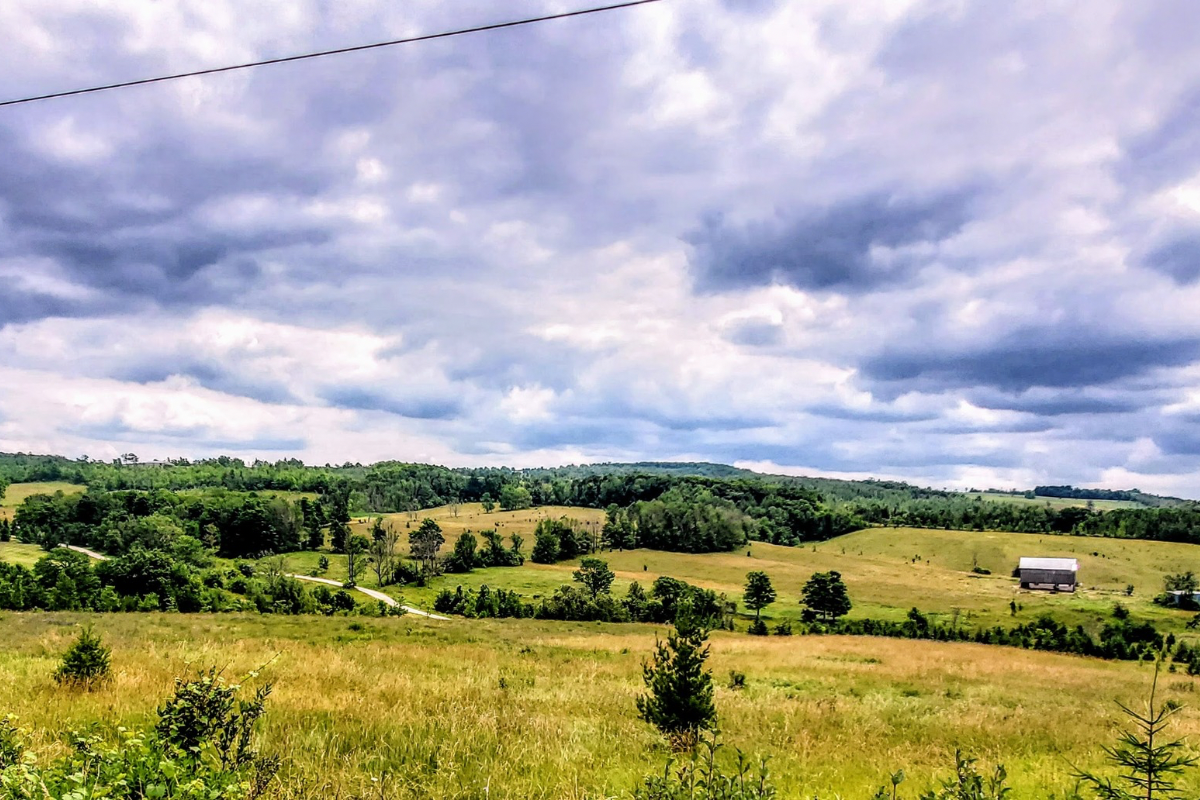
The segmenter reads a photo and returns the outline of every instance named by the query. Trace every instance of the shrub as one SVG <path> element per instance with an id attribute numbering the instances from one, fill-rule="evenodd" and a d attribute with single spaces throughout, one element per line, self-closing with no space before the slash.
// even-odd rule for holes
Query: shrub
<path id="1" fill-rule="evenodd" d="M 728 688 L 732 690 L 740 690 L 745 688 L 746 682 L 746 675 L 739 671 L 730 669 L 729 676 Z"/>
<path id="2" fill-rule="evenodd" d="M 775 635 L 782 636 L 790 636 L 793 634 L 793 630 L 790 621 L 785 620 L 776 625 L 774 631 Z"/>
<path id="3" fill-rule="evenodd" d="M 24 746 L 22 733 L 12 718 L 0 723 L 0 762 L 3 797 L 24 800 L 103 798 L 175 798 L 179 800 L 254 800 L 265 794 L 280 765 L 278 758 L 259 756 L 252 747 L 254 728 L 262 713 L 269 686 L 259 689 L 249 702 L 236 699 L 239 687 L 226 685 L 213 669 L 191 681 L 176 680 L 176 693 L 159 711 L 160 719 L 153 733 L 118 729 L 118 740 L 111 744 L 99 735 L 74 733 L 70 753 L 42 767 L 38 758 Z"/>
<path id="4" fill-rule="evenodd" d="M 88 625 L 80 633 L 78 637 L 63 655 L 59 665 L 54 674 L 54 680 L 60 685 L 90 690 L 108 682 L 111 663 L 111 650 L 103 645 L 101 637 Z"/>
<path id="5" fill-rule="evenodd" d="M 767 624 L 760 619 L 756 619 L 748 628 L 748 634 L 753 635 L 764 636 L 768 635 L 769 631 Z"/>

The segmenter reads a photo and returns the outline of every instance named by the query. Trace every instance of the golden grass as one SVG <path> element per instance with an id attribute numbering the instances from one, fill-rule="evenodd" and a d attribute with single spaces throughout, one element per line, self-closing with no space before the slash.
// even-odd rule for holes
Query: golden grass
<path id="1" fill-rule="evenodd" d="M 39 560 L 46 555 L 46 551 L 37 545 L 20 543 L 13 541 L 8 542 L 0 542 L 0 561 L 9 562 L 31 567 Z"/>
<path id="2" fill-rule="evenodd" d="M 22 504 L 27 497 L 37 494 L 53 494 L 59 490 L 69 495 L 86 491 L 86 486 L 64 482 L 31 482 L 29 483 L 16 483 L 9 485 L 0 501 L 0 518 L 6 518 L 11 520 L 14 516 L 16 507 Z"/>
<path id="3" fill-rule="evenodd" d="M 368 535 L 374 518 L 378 516 L 391 523 L 401 534 L 403 546 L 407 547 L 407 532 L 416 527 L 426 518 L 434 519 L 442 529 L 447 540 L 446 549 L 451 548 L 461 532 L 468 531 L 477 532 L 495 529 L 507 538 L 516 532 L 526 539 L 526 553 L 532 547 L 534 531 L 538 522 L 544 519 L 571 518 L 598 532 L 605 519 L 604 510 L 561 506 L 547 506 L 508 512 L 496 510 L 487 514 L 479 503 L 463 503 L 456 510 L 451 505 L 409 513 L 398 513 L 360 516 L 351 521 L 351 533 Z"/>
<path id="4" fill-rule="evenodd" d="M 289 759 L 283 778 L 286 797 L 379 796 L 402 798 L 601 798 L 625 796 L 641 775 L 660 767 L 667 755 L 653 731 L 636 717 L 633 700 L 640 691 L 640 664 L 652 648 L 655 632 L 651 627 L 505 621 L 364 619 L 356 632 L 345 618 L 117 614 L 93 615 L 6 614 L 0 620 L 0 710 L 15 712 L 38 730 L 39 745 L 56 747 L 65 731 L 99 719 L 145 725 L 179 673 L 216 663 L 237 677 L 273 659 L 261 674 L 277 686 L 269 704 L 264 746 Z M 753 638 L 740 635 L 715 635 L 711 663 L 718 682 L 717 703 L 726 742 L 769 757 L 783 797 L 865 796 L 899 766 L 910 775 L 909 792 L 946 773 L 955 747 L 963 747 L 990 763 L 1005 762 L 1019 797 L 1041 796 L 1068 787 L 1070 766 L 1100 767 L 1100 745 L 1110 742 L 1118 715 L 1113 698 L 1137 703 L 1149 685 L 1150 667 L 986 646 L 836 637 Z M 91 694 L 62 691 L 49 678 L 57 656 L 83 621 L 92 622 L 112 646 L 116 676 L 111 688 Z M 1195 679 L 1164 674 L 1163 699 L 1194 701 Z M 1200 733 L 1200 714 L 1185 708 L 1176 731 Z M 747 673 L 746 690 L 725 689 L 724 676 L 733 668 Z"/>

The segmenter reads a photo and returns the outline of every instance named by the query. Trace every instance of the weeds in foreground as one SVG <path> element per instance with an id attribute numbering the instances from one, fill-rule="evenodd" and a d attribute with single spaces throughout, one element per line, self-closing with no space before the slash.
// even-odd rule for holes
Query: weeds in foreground
<path id="1" fill-rule="evenodd" d="M 719 732 L 711 731 L 700 736 L 699 742 L 688 760 L 676 764 L 673 760 L 668 761 L 661 775 L 648 776 L 634 792 L 634 800 L 770 800 L 776 797 L 776 791 L 770 781 L 769 770 L 765 759 L 760 760 L 757 766 L 753 766 L 740 750 L 735 749 L 736 757 L 731 771 L 725 771 L 719 762 L 718 753 L 724 746 L 719 743 Z"/>
<path id="2" fill-rule="evenodd" d="M 88 800 L 95 797 L 117 800 L 253 800 L 266 796 L 281 763 L 277 757 L 259 755 L 252 747 L 253 734 L 271 686 L 262 686 L 249 701 L 236 700 L 239 686 L 226 684 L 212 669 L 192 680 L 176 680 L 176 692 L 159 711 L 160 718 L 154 732 L 141 732 L 118 728 L 115 743 L 92 731 L 72 733 L 70 754 L 42 766 L 27 745 L 27 734 L 11 716 L 0 723 L 0 797 L 4 800 Z"/>

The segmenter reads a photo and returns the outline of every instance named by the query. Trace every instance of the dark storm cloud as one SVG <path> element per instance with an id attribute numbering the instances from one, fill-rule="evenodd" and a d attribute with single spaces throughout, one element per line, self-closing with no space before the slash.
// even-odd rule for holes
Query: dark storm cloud
<path id="1" fill-rule="evenodd" d="M 1163 340 L 1130 338 L 1118 339 L 1105 332 L 1042 330 L 1028 330 L 1006 335 L 1001 339 L 954 352 L 930 343 L 927 349 L 894 349 L 866 359 L 861 366 L 862 374 L 874 381 L 932 391 L 975 386 L 989 386 L 1009 392 L 1021 392 L 1034 387 L 1072 388 L 1099 385 L 1144 374 L 1156 368 L 1185 366 L 1200 358 L 1200 336 Z"/>
<path id="2" fill-rule="evenodd" d="M 832 205 L 744 225 L 731 224 L 721 216 L 711 217 L 686 237 L 693 249 L 691 263 L 697 289 L 710 292 L 780 283 L 804 289 L 835 289 L 845 292 L 869 291 L 903 281 L 925 265 L 925 261 L 900 252 L 880 253 L 881 249 L 894 250 L 915 244 L 935 244 L 957 233 L 970 219 L 969 208 L 975 193 L 956 192 L 925 199 L 892 194 L 873 194 Z"/>
<path id="3" fill-rule="evenodd" d="M 118 365 L 111 371 L 112 377 L 120 380 L 143 384 L 162 382 L 174 376 L 188 377 L 204 388 L 225 394 L 257 400 L 264 403 L 285 404 L 298 402 L 294 393 L 285 384 L 250 374 L 233 364 L 213 361 L 196 361 L 185 355 L 152 360 L 142 359 L 130 364 Z"/>
<path id="4" fill-rule="evenodd" d="M 1144 263 L 1151 268 L 1167 275 L 1181 285 L 1193 284 L 1200 276 L 1200 231 L 1191 231 L 1183 234 L 1178 234 L 1150 251 L 1144 259 Z"/>
<path id="5" fill-rule="evenodd" d="M 198 447 L 208 452 L 227 451 L 297 451 L 307 446 L 306 439 L 291 437 L 258 436 L 242 439 L 228 439 L 215 434 L 206 426 L 186 426 L 164 427 L 147 430 L 130 426 L 119 420 L 111 421 L 59 428 L 64 433 L 98 441 L 163 443 L 178 446 L 180 442 L 187 442 L 189 447 Z"/>
<path id="6" fill-rule="evenodd" d="M 81 316 L 109 313 L 120 307 L 135 311 L 141 303 L 189 307 L 224 302 L 240 295 L 262 279 L 257 257 L 280 249 L 324 243 L 331 233 L 318 228 L 273 228 L 270 222 L 243 232 L 223 231 L 195 218 L 195 212 L 206 202 L 245 192 L 283 191 L 315 193 L 320 187 L 306 168 L 283 169 L 267 160 L 232 152 L 224 154 L 188 152 L 190 136 L 181 136 L 170 153 L 164 138 L 173 134 L 161 130 L 121 152 L 102 167 L 49 157 L 11 130 L 0 126 L 0 139 L 9 155 L 0 166 L 0 217 L 5 232 L 0 257 L 51 260 L 70 283 L 96 291 L 70 302 L 46 300 L 28 305 L 18 314 L 3 314 L 1 322 L 26 321 L 49 316 Z"/>
<path id="7" fill-rule="evenodd" d="M 832 404 L 818 404 L 804 409 L 806 413 L 819 417 L 831 419 L 870 422 L 895 423 L 924 421 L 936 419 L 938 414 L 930 412 L 909 412 L 884 408 L 862 409 Z"/>
<path id="8" fill-rule="evenodd" d="M 1124 147 L 1124 158 L 1118 171 L 1128 184 L 1146 191 L 1175 182 L 1200 168 L 1200 86 L 1186 93 L 1175 102 L 1174 107 L 1151 128 L 1128 140 Z"/>
<path id="9" fill-rule="evenodd" d="M 376 390 L 353 387 L 335 387 L 321 391 L 321 397 L 335 407 L 366 411 L 380 411 L 404 417 L 428 420 L 446 420 L 458 418 L 463 412 L 462 400 L 454 397 L 410 396 L 392 396 Z"/>
<path id="10" fill-rule="evenodd" d="M 1008 394 L 997 392 L 977 392 L 968 396 L 972 403 L 983 408 L 1015 411 L 1042 416 L 1053 417 L 1073 415 L 1100 415 L 1133 413 L 1162 402 L 1159 398 L 1141 396 L 1129 393 L 1123 396 L 1105 397 L 1090 396 L 1080 391 L 1060 390 L 1038 392 L 1037 390 L 1018 394 Z"/>

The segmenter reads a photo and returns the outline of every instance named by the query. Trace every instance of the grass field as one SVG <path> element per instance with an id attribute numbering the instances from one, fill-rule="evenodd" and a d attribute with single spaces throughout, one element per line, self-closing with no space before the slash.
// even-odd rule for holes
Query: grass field
<path id="1" fill-rule="evenodd" d="M 81 493 L 87 490 L 85 486 L 63 482 L 34 482 L 32 483 L 17 483 L 9 485 L 0 501 L 0 517 L 12 518 L 16 507 L 22 504 L 27 497 L 37 494 L 53 494 L 59 490 L 67 494 Z"/>
<path id="2" fill-rule="evenodd" d="M 41 558 L 47 554 L 39 545 L 18 543 L 14 541 L 9 542 L 0 542 L 0 561 L 19 564 L 30 568 Z"/>
<path id="3" fill-rule="evenodd" d="M 988 492 L 966 494 L 968 498 L 978 498 L 989 501 L 1004 502 L 1026 505 L 1048 506 L 1055 509 L 1074 507 L 1091 507 L 1098 511 L 1104 511 L 1125 508 L 1142 508 L 1147 507 L 1133 501 L 1100 499 L 1091 501 L 1084 499 L 1049 497 L 1039 497 L 1028 498 L 1022 495 Z"/>
<path id="4" fill-rule="evenodd" d="M 771 577 L 780 599 L 763 613 L 768 620 L 799 619 L 801 588 L 814 571 L 838 570 L 846 581 L 854 607 L 851 616 L 900 620 L 914 606 L 944 621 L 956 618 L 964 625 L 1013 625 L 1047 611 L 1068 624 L 1082 624 L 1094 631 L 1110 620 L 1113 606 L 1119 601 L 1138 617 L 1151 620 L 1160 629 L 1182 634 L 1191 614 L 1156 606 L 1150 599 L 1161 590 L 1164 573 L 1200 569 L 1200 548 L 1185 544 L 1131 540 L 993 532 L 976 532 L 899 528 L 871 528 L 815 545 L 796 548 L 757 543 L 736 552 L 693 555 L 640 550 L 600 554 L 618 575 L 613 591 L 622 594 L 633 580 L 647 585 L 662 574 L 678 578 L 740 599 L 747 571 L 763 570 Z M 447 575 L 431 580 L 426 587 L 406 587 L 400 591 L 407 602 L 428 609 L 440 588 L 482 586 L 511 588 L 530 597 L 550 595 L 561 584 L 570 583 L 578 561 L 547 565 L 528 563 L 519 568 L 483 569 L 464 575 Z M 1080 563 L 1080 589 L 1072 595 L 1020 590 L 1010 573 L 1022 555 L 1077 557 Z M 319 553 L 298 553 L 286 557 L 291 570 L 307 573 L 317 565 Z M 331 555 L 328 577 L 345 578 L 344 559 Z M 1022 608 L 1014 620 L 1009 605 L 1014 599 Z M 991 576 L 972 573 L 974 565 L 991 571 Z M 458 535 L 447 531 L 446 552 Z M 1125 596 L 1126 585 L 1134 585 L 1134 596 Z M 374 586 L 373 575 L 364 584 Z"/>
<path id="5" fill-rule="evenodd" d="M 407 545 L 406 533 L 426 518 L 434 519 L 443 530 L 450 547 L 460 533 L 468 530 L 476 532 L 495 529 L 507 538 L 515 533 L 525 537 L 528 548 L 532 547 L 534 530 L 539 520 L 569 517 L 598 532 L 605 519 L 603 510 L 561 506 L 546 506 L 516 511 L 497 511 L 486 513 L 479 503 L 464 503 L 457 508 L 446 506 L 409 513 L 395 513 L 355 517 L 351 524 L 352 533 L 368 536 L 374 517 L 381 517 L 400 531 L 403 544 Z"/>
<path id="6" fill-rule="evenodd" d="M 354 631 L 346 618 L 141 614 L 87 615 L 7 614 L 0 618 L 0 707 L 36 728 L 39 745 L 60 750 L 64 733 L 103 717 L 112 724 L 146 725 L 176 675 L 215 663 L 235 678 L 268 663 L 261 676 L 275 684 L 266 719 L 264 748 L 287 756 L 283 783 L 286 797 L 491 798 L 613 798 L 626 796 L 640 776 L 661 767 L 668 755 L 650 728 L 637 719 L 633 699 L 641 691 L 640 666 L 652 649 L 655 633 L 650 627 L 476 620 L 367 619 Z M 905 768 L 907 797 L 947 772 L 956 746 L 1007 767 L 1018 797 L 1040 797 L 1069 787 L 1071 766 L 1100 767 L 1100 745 L 1110 743 L 1119 714 L 1112 701 L 1140 702 L 1150 682 L 1150 667 L 984 646 L 834 637 L 757 638 L 717 634 L 713 639 L 711 665 L 717 680 L 717 705 L 725 741 L 752 754 L 767 755 L 783 797 L 866 797 L 893 769 Z M 92 694 L 58 690 L 50 678 L 57 656 L 82 622 L 92 622 L 112 646 L 115 680 L 109 688 Z M 1194 704 L 1196 679 L 1164 674 L 1161 698 Z M 1175 729 L 1182 734 L 1200 734 L 1200 714 L 1185 707 Z M 746 673 L 748 686 L 740 692 L 726 689 L 725 677 L 732 668 Z"/>

